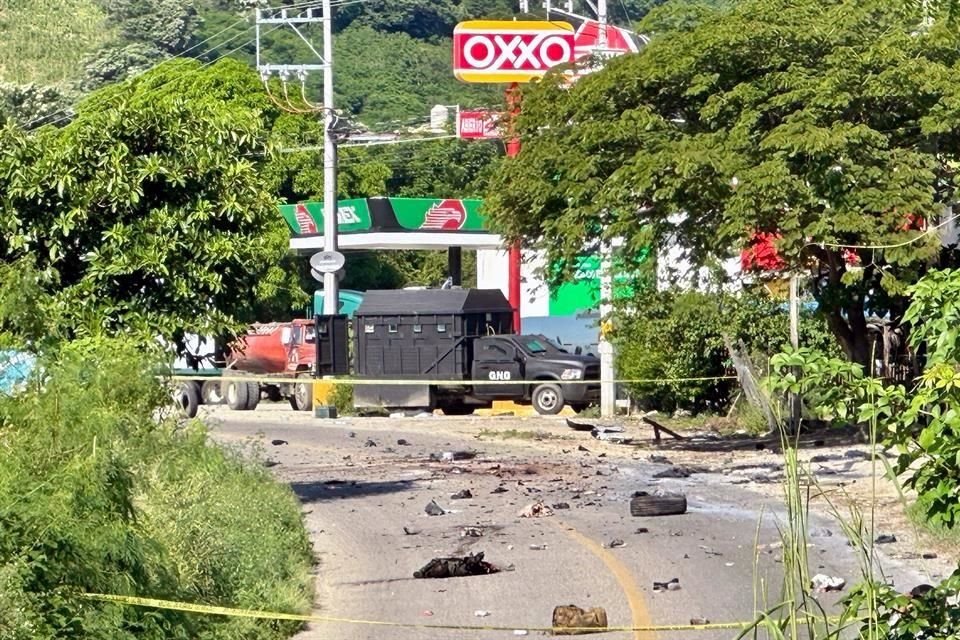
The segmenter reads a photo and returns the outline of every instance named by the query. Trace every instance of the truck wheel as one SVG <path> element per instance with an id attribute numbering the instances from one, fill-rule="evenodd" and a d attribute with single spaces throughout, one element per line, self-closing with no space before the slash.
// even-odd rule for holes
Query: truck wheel
<path id="1" fill-rule="evenodd" d="M 646 517 L 684 514 L 687 509 L 687 498 L 681 494 L 652 495 L 646 492 L 641 491 L 634 494 L 630 503 L 630 514 L 635 517 Z"/>
<path id="2" fill-rule="evenodd" d="M 223 386 L 222 382 L 209 380 L 202 383 L 200 392 L 200 396 L 203 404 L 208 405 L 217 405 L 223 403 Z"/>
<path id="3" fill-rule="evenodd" d="M 449 416 L 459 416 L 472 415 L 474 411 L 474 407 L 462 403 L 449 405 L 440 407 L 444 415 Z"/>
<path id="4" fill-rule="evenodd" d="M 313 407 L 313 387 L 312 383 L 299 383 L 294 385 L 293 393 L 289 398 L 290 405 L 294 410 L 303 411 L 310 411 Z"/>
<path id="5" fill-rule="evenodd" d="M 228 383 L 225 394 L 227 403 L 231 410 L 246 410 L 249 401 L 248 394 L 248 383 L 233 381 Z"/>
<path id="6" fill-rule="evenodd" d="M 536 412 L 542 415 L 556 415 L 562 410 L 565 404 L 561 388 L 555 384 L 550 383 L 539 385 L 534 389 L 531 400 Z"/>
<path id="7" fill-rule="evenodd" d="M 254 410 L 258 406 L 261 396 L 260 387 L 259 383 L 253 382 L 246 383 L 247 389 L 247 401 L 244 410 Z"/>
<path id="8" fill-rule="evenodd" d="M 198 386 L 195 382 L 189 381 L 180 385 L 175 396 L 178 405 L 186 417 L 191 419 L 197 416 L 200 400 Z"/>

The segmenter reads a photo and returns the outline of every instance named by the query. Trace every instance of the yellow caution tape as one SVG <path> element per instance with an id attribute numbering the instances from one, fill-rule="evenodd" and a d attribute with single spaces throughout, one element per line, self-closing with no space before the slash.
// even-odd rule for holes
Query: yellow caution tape
<path id="1" fill-rule="evenodd" d="M 446 386 L 481 385 L 507 385 L 552 383 L 566 385 L 588 384 L 597 385 L 605 383 L 624 384 L 668 384 L 690 382 L 732 380 L 737 380 L 737 376 L 698 377 L 653 379 L 577 380 L 487 380 L 415 379 L 385 379 L 330 377 L 315 378 L 311 375 L 296 377 L 261 375 L 228 375 L 219 376 L 215 375 L 182 375 L 158 376 L 162 379 L 177 381 L 194 381 L 260 382 L 270 384 L 301 384 L 313 381 L 320 381 L 335 384 L 348 384 L 356 386 L 371 385 L 423 385 Z"/>
<path id="2" fill-rule="evenodd" d="M 554 627 L 506 626 L 487 626 L 396 622 L 367 620 L 328 616 L 283 613 L 249 609 L 205 605 L 149 598 L 95 593 L 81 593 L 79 596 L 89 600 L 135 606 L 221 616 L 306 622 L 345 623 L 343 624 L 404 628 L 473 631 L 495 631 L 500 632 L 521 629 L 534 632 L 553 633 Z M 597 627 L 563 627 L 564 632 L 580 631 L 585 632 L 657 632 L 680 631 L 740 630 L 763 624 L 763 619 L 754 621 L 689 624 L 672 624 L 664 625 Z M 804 619 L 799 624 L 809 624 L 818 620 Z"/>

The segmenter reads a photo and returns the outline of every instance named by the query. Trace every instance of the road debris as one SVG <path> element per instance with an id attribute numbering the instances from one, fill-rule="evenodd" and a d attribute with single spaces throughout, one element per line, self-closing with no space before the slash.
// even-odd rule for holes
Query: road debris
<path id="1" fill-rule="evenodd" d="M 449 498 L 453 500 L 470 499 L 474 497 L 470 489 L 464 489 L 451 495 Z"/>
<path id="2" fill-rule="evenodd" d="M 431 611 L 429 610 L 425 610 L 421 612 L 421 615 L 425 617 L 431 617 L 435 614 Z"/>
<path id="3" fill-rule="evenodd" d="M 557 510 L 561 510 L 570 509 L 570 507 L 569 503 L 565 502 L 559 502 L 552 505 L 552 509 Z"/>
<path id="4" fill-rule="evenodd" d="M 530 550 L 539 551 L 543 551 L 548 549 L 546 548 L 548 548 L 546 544 L 530 544 L 529 547 Z"/>
<path id="5" fill-rule="evenodd" d="M 434 558 L 419 570 L 414 572 L 414 578 L 423 579 L 442 579 L 454 577 L 463 577 L 485 575 L 496 573 L 500 570 L 493 565 L 484 561 L 484 552 L 480 552 L 463 557 L 456 557 Z"/>
<path id="6" fill-rule="evenodd" d="M 893 534 L 881 534 L 874 540 L 875 544 L 891 544 L 897 542 L 897 537 Z"/>
<path id="7" fill-rule="evenodd" d="M 596 427 L 593 424 L 576 422 L 568 418 L 567 417 L 566 422 L 567 426 L 576 431 L 591 431 Z"/>
<path id="8" fill-rule="evenodd" d="M 552 619 L 553 635 L 576 635 L 601 632 L 601 630 L 607 628 L 608 624 L 606 611 L 601 606 L 588 609 L 583 609 L 572 604 L 554 607 Z"/>
<path id="9" fill-rule="evenodd" d="M 347 433 L 348 438 L 354 438 L 356 437 L 356 433 L 353 431 L 351 431 Z"/>
<path id="10" fill-rule="evenodd" d="M 670 580 L 665 582 L 653 582 L 653 592 L 670 591 L 676 591 L 681 589 L 680 582 L 678 578 L 674 578 Z"/>
<path id="11" fill-rule="evenodd" d="M 526 506 L 519 512 L 519 517 L 526 518 L 548 517 L 553 515 L 552 509 L 541 502 L 537 502 Z"/>
<path id="12" fill-rule="evenodd" d="M 482 527 L 464 527 L 460 532 L 460 538 L 471 537 L 478 538 L 484 536 L 484 531 Z"/>
<path id="13" fill-rule="evenodd" d="M 364 444 L 365 447 L 376 447 L 378 446 L 376 442 L 375 441 L 371 439 L 367 439 Z"/>
<path id="14" fill-rule="evenodd" d="M 513 633 L 514 636 L 526 636 L 530 633 L 526 630 L 514 630 Z"/>
<path id="15" fill-rule="evenodd" d="M 399 446 L 408 446 L 411 444 L 405 439 L 402 438 L 397 440 L 396 444 Z"/>
<path id="16" fill-rule="evenodd" d="M 690 619 L 690 626 L 699 626 L 706 625 L 710 624 L 710 620 L 703 617 L 695 617 Z"/>
<path id="17" fill-rule="evenodd" d="M 403 531 L 405 535 L 417 535 L 421 532 L 418 530 L 411 529 L 405 526 L 404 525 L 403 530 Z"/>
<path id="18" fill-rule="evenodd" d="M 833 577 L 823 574 L 816 574 L 811 581 L 811 588 L 816 592 L 826 592 L 841 591 L 844 587 L 846 583 L 844 579 L 839 577 Z"/>
<path id="19" fill-rule="evenodd" d="M 621 539 L 612 539 L 607 546 L 612 549 L 614 548 L 618 548 L 626 546 L 626 543 Z"/>
<path id="20" fill-rule="evenodd" d="M 637 534 L 644 534 L 649 533 L 649 529 L 645 527 L 640 527 L 636 529 L 634 533 Z"/>
<path id="21" fill-rule="evenodd" d="M 578 445 L 578 451 L 583 452 L 590 452 L 590 450 L 584 446 L 582 445 Z"/>
<path id="22" fill-rule="evenodd" d="M 431 500 L 425 507 L 425 514 L 432 516 L 440 516 L 445 515 L 446 511 L 441 507 L 437 504 L 435 500 Z"/>
<path id="23" fill-rule="evenodd" d="M 477 456 L 477 452 L 473 451 L 462 450 L 458 451 L 446 451 L 439 453 L 430 453 L 430 461 L 443 461 L 445 462 L 471 460 Z"/>
<path id="24" fill-rule="evenodd" d="M 633 493 L 630 503 L 630 514 L 635 517 L 647 517 L 685 514 L 687 510 L 687 501 L 685 495 L 657 492 L 653 494 L 643 491 Z"/>
<path id="25" fill-rule="evenodd" d="M 813 538 L 821 537 L 825 538 L 832 537 L 834 533 L 830 529 L 823 527 L 817 528 L 810 531 L 809 535 Z"/>
<path id="26" fill-rule="evenodd" d="M 597 426 L 590 433 L 595 439 L 616 444 L 629 444 L 634 440 L 624 435 L 625 431 L 624 427 L 616 426 Z"/>
<path id="27" fill-rule="evenodd" d="M 677 478 L 677 479 L 690 477 L 691 471 L 684 467 L 680 466 L 672 466 L 667 469 L 658 472 L 653 475 L 653 478 L 663 479 L 664 478 Z"/>
<path id="28" fill-rule="evenodd" d="M 508 492 L 508 489 L 502 485 L 500 485 L 491 492 L 492 494 L 496 494 Z"/>
<path id="29" fill-rule="evenodd" d="M 285 445 L 288 444 L 288 441 L 280 439 L 274 439 L 270 441 L 272 445 L 275 446 Z"/>

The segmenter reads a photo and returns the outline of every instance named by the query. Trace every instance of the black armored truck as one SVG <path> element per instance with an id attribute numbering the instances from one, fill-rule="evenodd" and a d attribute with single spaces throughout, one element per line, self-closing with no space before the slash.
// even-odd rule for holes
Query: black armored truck
<path id="1" fill-rule="evenodd" d="M 539 414 L 557 414 L 567 405 L 578 412 L 600 399 L 600 363 L 597 357 L 567 352 L 542 335 L 516 335 L 511 333 L 512 309 L 500 290 L 462 289 L 421 290 L 367 291 L 353 318 L 355 378 L 385 380 L 384 384 L 357 384 L 354 389 L 354 404 L 358 409 L 371 408 L 440 410 L 449 415 L 463 415 L 479 408 L 489 408 L 494 400 L 507 400 L 532 405 Z"/>

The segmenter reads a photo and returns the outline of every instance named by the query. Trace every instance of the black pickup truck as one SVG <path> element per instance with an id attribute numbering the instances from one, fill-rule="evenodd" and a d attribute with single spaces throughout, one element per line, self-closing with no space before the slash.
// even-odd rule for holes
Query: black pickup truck
<path id="1" fill-rule="evenodd" d="M 438 408 L 450 415 L 467 414 L 478 408 L 490 407 L 495 399 L 533 405 L 539 414 L 557 414 L 567 405 L 578 411 L 599 400 L 600 362 L 596 357 L 569 353 L 541 335 L 511 335 L 512 310 L 500 290 L 448 289 L 436 290 L 368 291 L 354 316 L 355 377 L 390 381 L 380 384 L 358 384 L 354 390 L 354 404 L 359 408 L 416 409 L 432 410 Z"/>

